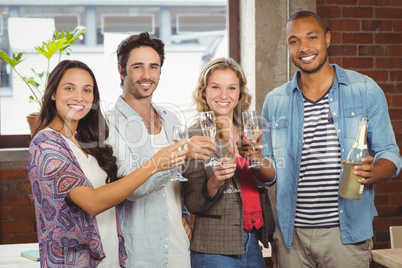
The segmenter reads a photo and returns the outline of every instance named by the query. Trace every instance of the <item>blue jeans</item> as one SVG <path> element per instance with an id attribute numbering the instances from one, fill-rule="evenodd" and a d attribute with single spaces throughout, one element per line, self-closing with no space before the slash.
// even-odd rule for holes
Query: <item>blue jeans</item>
<path id="1" fill-rule="evenodd" d="M 244 244 L 244 254 L 240 255 L 229 255 L 209 254 L 195 251 L 191 251 L 191 268 L 215 268 L 217 267 L 222 268 L 247 268 L 245 267 L 254 268 L 265 268 L 266 266 L 263 258 L 261 249 L 258 242 L 257 231 L 253 229 L 252 231 L 243 230 Z"/>

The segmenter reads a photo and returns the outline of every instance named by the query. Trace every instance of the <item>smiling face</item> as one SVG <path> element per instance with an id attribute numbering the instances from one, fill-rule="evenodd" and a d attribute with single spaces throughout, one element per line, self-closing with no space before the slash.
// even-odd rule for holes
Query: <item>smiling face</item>
<path id="1" fill-rule="evenodd" d="M 161 64 L 159 54 L 151 47 L 145 46 L 133 49 L 129 54 L 126 66 L 126 77 L 122 72 L 119 65 L 120 76 L 124 81 L 124 91 L 123 95 L 131 94 L 134 98 L 139 99 L 147 98 L 152 97 L 153 92 L 156 90 L 160 77 L 161 71 Z"/>
<path id="2" fill-rule="evenodd" d="M 94 98 L 93 88 L 94 84 L 92 77 L 87 71 L 77 68 L 73 68 L 66 71 L 60 81 L 55 92 L 51 98 L 55 103 L 56 109 L 59 114 L 64 120 L 68 124 L 72 122 L 78 123 L 78 121 L 86 116 L 91 109 Z"/>
<path id="3" fill-rule="evenodd" d="M 220 70 L 218 69 L 213 72 L 208 79 L 207 86 L 203 94 L 210 109 L 210 110 L 214 111 L 217 116 L 226 116 L 232 119 L 234 109 L 239 102 L 240 90 L 239 79 L 236 74 L 233 70 L 229 69 Z"/>
<path id="4" fill-rule="evenodd" d="M 323 29 L 314 17 L 307 17 L 289 21 L 286 26 L 286 37 L 290 56 L 295 66 L 299 68 L 302 72 L 311 73 L 318 71 L 328 60 L 327 53 L 327 49 L 329 46 L 331 37 L 330 32 L 325 33 Z"/>

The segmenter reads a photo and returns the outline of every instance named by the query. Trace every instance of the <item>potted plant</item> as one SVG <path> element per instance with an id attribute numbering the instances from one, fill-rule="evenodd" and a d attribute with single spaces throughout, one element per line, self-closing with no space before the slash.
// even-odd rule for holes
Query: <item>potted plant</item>
<path id="1" fill-rule="evenodd" d="M 47 60 L 47 71 L 38 72 L 32 67 L 33 76 L 22 76 L 15 67 L 26 59 L 23 59 L 24 51 L 17 54 L 13 53 L 12 57 L 2 50 L 0 50 L 0 57 L 13 68 L 14 72 L 24 81 L 30 91 L 29 102 L 37 102 L 41 107 L 42 103 L 42 97 L 47 85 L 48 78 L 51 59 L 57 52 L 59 53 L 58 62 L 60 62 L 62 54 L 70 55 L 71 48 L 69 48 L 80 36 L 86 32 L 86 28 L 83 26 L 77 26 L 71 33 L 68 29 L 65 31 L 55 32 L 55 36 L 50 40 L 42 42 L 42 45 L 36 46 L 35 49 L 38 53 L 42 54 Z M 30 124 L 31 133 L 33 133 L 34 129 L 33 125 L 37 114 L 37 112 L 27 116 L 27 119 Z"/>

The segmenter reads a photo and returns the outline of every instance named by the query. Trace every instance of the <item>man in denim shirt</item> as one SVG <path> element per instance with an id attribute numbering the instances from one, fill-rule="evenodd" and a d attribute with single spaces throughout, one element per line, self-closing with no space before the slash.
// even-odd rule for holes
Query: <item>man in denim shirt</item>
<path id="1" fill-rule="evenodd" d="M 262 112 L 263 135 L 262 140 L 263 147 L 262 152 L 265 157 L 274 159 L 276 191 L 277 230 L 274 235 L 278 247 L 280 267 L 368 267 L 371 260 L 372 238 L 373 234 L 372 221 L 377 214 L 374 204 L 374 184 L 399 175 L 402 163 L 391 124 L 385 97 L 381 89 L 371 78 L 353 71 L 345 70 L 334 64 L 329 64 L 327 49 L 330 45 L 331 35 L 315 12 L 299 11 L 288 20 L 286 27 L 286 39 L 292 62 L 300 69 L 291 81 L 275 89 L 267 95 Z M 367 138 L 370 156 L 361 159 L 365 164 L 355 168 L 355 174 L 365 179 L 358 182 L 364 185 L 362 200 L 351 200 L 340 197 L 338 193 L 343 167 L 340 162 L 345 159 L 356 138 L 360 120 L 364 115 L 370 119 Z"/>
<path id="2" fill-rule="evenodd" d="M 130 36 L 121 42 L 117 50 L 118 66 L 123 94 L 117 99 L 114 110 L 108 111 L 107 116 L 109 121 L 110 133 L 107 142 L 112 145 L 117 160 L 119 176 L 125 176 L 139 167 L 153 156 L 156 151 L 172 142 L 172 133 L 173 125 L 180 124 L 177 116 L 166 108 L 159 106 L 152 102 L 152 96 L 158 84 L 164 59 L 164 43 L 145 32 L 140 34 Z M 180 182 L 171 180 L 177 172 L 177 168 L 162 172 L 158 172 L 136 190 L 119 206 L 121 229 L 124 237 L 127 254 L 126 267 L 161 267 L 184 268 L 190 267 L 189 243 L 191 237 L 191 230 L 188 223 L 189 214 L 182 202 Z M 188 143 L 189 152 L 187 156 L 200 159 L 207 159 L 211 153 L 207 149 L 198 147 L 200 143 L 210 149 L 214 148 L 209 137 L 196 137 Z"/>

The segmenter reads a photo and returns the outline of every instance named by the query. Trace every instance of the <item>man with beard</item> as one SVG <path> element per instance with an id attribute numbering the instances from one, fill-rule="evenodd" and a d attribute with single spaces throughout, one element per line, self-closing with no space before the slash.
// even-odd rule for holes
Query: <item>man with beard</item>
<path id="1" fill-rule="evenodd" d="M 374 204 L 374 184 L 396 176 L 400 171 L 402 162 L 391 124 L 386 101 L 383 91 L 371 78 L 353 71 L 343 69 L 337 65 L 329 63 L 327 52 L 331 39 L 331 35 L 315 12 L 301 11 L 291 16 L 286 25 L 286 38 L 290 57 L 299 70 L 291 81 L 275 89 L 267 95 L 262 112 L 262 122 L 264 131 L 262 139 L 264 157 L 274 159 L 275 167 L 277 226 L 275 237 L 280 267 L 369 267 L 371 260 L 372 238 L 373 234 L 372 221 L 377 214 Z M 367 138 L 370 156 L 362 158 L 363 165 L 355 167 L 354 175 L 364 178 L 358 182 L 364 186 L 362 200 L 351 200 L 340 197 L 338 193 L 344 161 L 356 138 L 360 120 L 362 116 L 369 117 L 370 121 Z"/>
<path id="2" fill-rule="evenodd" d="M 152 96 L 158 85 L 165 55 L 163 42 L 144 31 L 137 35 L 130 36 L 121 42 L 117 50 L 118 67 L 123 93 L 116 101 L 115 108 L 107 113 L 110 130 L 109 138 L 107 142 L 112 145 L 117 161 L 119 176 L 124 176 L 136 169 L 149 159 L 161 148 L 172 143 L 172 133 L 173 125 L 180 124 L 178 117 L 170 111 L 152 102 Z M 156 173 L 136 190 L 119 206 L 120 222 L 128 257 L 126 263 L 127 267 L 159 267 L 186 268 L 190 267 L 189 242 L 191 238 L 191 230 L 188 223 L 189 212 L 182 203 L 181 187 L 179 181 L 172 181 L 178 169 L 173 169 Z M 191 139 L 188 143 L 189 151 L 186 158 L 208 159 L 211 153 L 206 149 L 216 150 L 212 138 L 199 136 Z"/>

